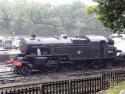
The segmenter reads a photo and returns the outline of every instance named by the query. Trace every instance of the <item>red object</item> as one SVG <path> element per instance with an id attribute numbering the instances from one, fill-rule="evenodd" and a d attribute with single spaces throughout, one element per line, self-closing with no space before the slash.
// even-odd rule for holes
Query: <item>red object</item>
<path id="1" fill-rule="evenodd" d="M 22 67 L 22 63 L 18 61 L 16 61 L 13 63 L 17 66 L 15 67 Z"/>
<path id="2" fill-rule="evenodd" d="M 17 60 L 10 59 L 10 60 L 6 62 L 9 64 L 13 64 L 17 67 L 22 67 L 22 63 L 19 61 L 15 61 Z"/>

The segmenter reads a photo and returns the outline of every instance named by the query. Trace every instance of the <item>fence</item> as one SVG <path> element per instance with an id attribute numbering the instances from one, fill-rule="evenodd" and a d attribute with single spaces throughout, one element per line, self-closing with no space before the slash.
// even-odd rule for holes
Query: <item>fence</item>
<path id="1" fill-rule="evenodd" d="M 116 71 L 110 71 L 106 72 L 103 74 L 98 76 L 79 79 L 68 80 L 62 81 L 51 82 L 43 83 L 32 84 L 24 85 L 20 85 L 11 87 L 7 87 L 1 88 L 1 92 L 0 94 L 96 94 L 96 92 L 106 89 L 110 88 L 109 87 L 117 85 L 118 83 L 124 81 L 125 79 L 125 71 L 118 70 Z"/>

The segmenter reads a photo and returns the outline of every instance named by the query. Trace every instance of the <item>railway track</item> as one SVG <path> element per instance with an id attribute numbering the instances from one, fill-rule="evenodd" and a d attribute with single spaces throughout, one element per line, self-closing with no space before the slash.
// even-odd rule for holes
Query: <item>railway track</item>
<path id="1" fill-rule="evenodd" d="M 57 81 L 61 80 L 76 79 L 82 78 L 90 76 L 95 76 L 100 75 L 107 71 L 120 70 L 125 70 L 125 67 L 118 67 L 112 68 L 100 69 L 102 68 L 98 69 L 94 68 L 95 69 L 81 70 L 75 70 L 63 72 L 64 71 L 59 72 L 47 73 L 39 73 L 35 74 L 35 72 L 33 75 L 25 76 L 13 74 L 13 73 L 10 67 L 12 66 L 4 65 L 0 65 L 0 67 L 3 66 L 6 68 L 7 69 L 5 69 L 1 71 L 0 72 L 0 84 L 10 83 L 19 82 L 30 82 L 38 80 L 37 81 L 39 80 L 43 82 Z"/>
<path id="2" fill-rule="evenodd" d="M 14 78 L 17 77 L 17 76 L 12 73 L 14 72 L 8 71 L 4 72 L 0 72 L 0 83 L 3 84 L 5 83 L 14 81 Z"/>
<path id="3" fill-rule="evenodd" d="M 0 62 L 0 84 L 3 84 L 9 82 L 14 82 L 14 80 L 16 77 L 20 77 L 18 75 L 14 74 L 13 73 L 11 69 L 11 65 L 9 65 L 4 62 Z"/>

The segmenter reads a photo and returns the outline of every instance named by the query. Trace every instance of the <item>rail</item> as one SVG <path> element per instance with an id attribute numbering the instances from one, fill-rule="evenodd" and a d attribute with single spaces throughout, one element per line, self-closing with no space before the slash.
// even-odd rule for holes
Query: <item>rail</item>
<path id="1" fill-rule="evenodd" d="M 100 75 L 96 76 L 89 77 L 87 78 L 75 79 L 62 81 L 48 82 L 43 83 L 41 82 L 33 84 L 21 85 L 14 86 L 2 87 L 0 89 L 0 94 L 95 94 L 100 91 L 103 90 L 108 89 L 110 87 L 115 86 L 120 82 L 125 81 L 125 71 L 121 70 L 116 70 L 118 71 L 107 71 L 104 73 Z"/>

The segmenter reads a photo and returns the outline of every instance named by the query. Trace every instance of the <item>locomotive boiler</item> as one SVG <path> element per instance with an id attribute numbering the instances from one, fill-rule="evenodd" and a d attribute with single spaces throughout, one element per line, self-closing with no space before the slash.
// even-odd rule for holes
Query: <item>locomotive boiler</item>
<path id="1" fill-rule="evenodd" d="M 14 67 L 14 72 L 16 73 L 20 73 L 25 75 L 29 74 L 33 71 L 55 71 L 65 69 L 81 69 L 89 67 L 107 67 L 110 63 L 112 66 L 112 64 L 116 57 L 117 53 L 117 51 L 113 44 L 114 44 L 113 40 L 106 38 L 103 36 L 88 35 L 84 36 L 74 37 L 69 37 L 66 35 L 62 35 L 58 37 L 42 38 L 38 38 L 34 35 L 33 34 L 31 38 L 26 38 L 21 40 L 20 44 L 20 48 L 21 54 L 20 54 L 14 58 L 11 62 L 13 63 Z"/>

